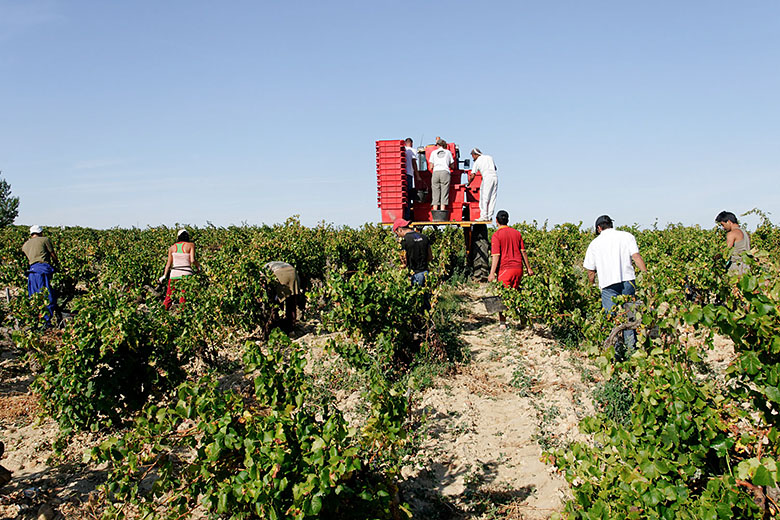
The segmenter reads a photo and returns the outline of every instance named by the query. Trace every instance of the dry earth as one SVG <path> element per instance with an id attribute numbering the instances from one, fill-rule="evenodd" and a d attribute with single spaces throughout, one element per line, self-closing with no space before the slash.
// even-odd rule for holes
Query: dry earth
<path id="1" fill-rule="evenodd" d="M 545 519 L 561 509 L 568 492 L 568 484 L 542 458 L 542 450 L 558 447 L 583 438 L 578 429 L 579 419 L 594 412 L 590 393 L 599 380 L 599 372 L 577 351 L 563 348 L 542 328 L 499 330 L 495 315 L 488 315 L 481 301 L 486 289 L 471 287 L 460 292 L 467 308 L 457 317 L 463 330 L 460 337 L 472 358 L 447 375 L 440 377 L 414 400 L 414 424 L 411 446 L 404 460 L 401 486 L 402 500 L 410 505 L 416 519 Z M 12 481 L 0 490 L 0 519 L 70 519 L 97 518 L 101 497 L 95 490 L 105 477 L 104 468 L 88 464 L 89 449 L 101 439 L 95 435 L 79 435 L 59 461 L 52 458 L 57 429 L 55 421 L 40 416 L 35 397 L 28 391 L 32 377 L 22 355 L 6 335 L 0 343 L 0 439 L 7 445 L 1 464 L 15 473 Z M 729 343 L 719 339 L 709 361 L 720 370 L 729 363 L 732 353 Z M 333 336 L 317 334 L 311 324 L 305 324 L 297 341 L 314 349 Z M 359 391 L 336 393 L 349 418 L 359 399 Z M 333 361 L 320 359 L 311 364 L 320 367 Z M 225 383 L 231 385 L 241 376 L 227 376 Z M 339 380 L 323 381 L 333 391 Z M 347 377 L 343 366 L 337 368 L 339 378 Z"/>
<path id="2" fill-rule="evenodd" d="M 552 468 L 541 460 L 543 447 L 552 448 L 582 438 L 577 426 L 581 418 L 594 412 L 589 389 L 595 382 L 596 370 L 574 351 L 563 349 L 541 329 L 499 329 L 496 316 L 487 314 L 480 298 L 488 295 L 481 289 L 465 295 L 468 308 L 463 324 L 462 338 L 472 353 L 472 361 L 460 367 L 455 374 L 440 379 L 420 397 L 415 410 L 422 430 L 419 451 L 408 459 L 404 470 L 403 496 L 413 508 L 417 518 L 491 518 L 544 519 L 561 509 L 562 501 L 567 495 L 568 485 Z"/>

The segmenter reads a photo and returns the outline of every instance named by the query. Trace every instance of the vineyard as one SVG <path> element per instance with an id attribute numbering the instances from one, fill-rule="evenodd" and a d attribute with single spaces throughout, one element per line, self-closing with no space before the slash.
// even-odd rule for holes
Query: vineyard
<path id="1" fill-rule="evenodd" d="M 579 225 L 519 224 L 535 274 L 523 280 L 520 292 L 470 281 L 460 229 L 426 229 L 434 249 L 431 275 L 424 286 L 413 286 L 400 266 L 399 246 L 388 229 L 373 224 L 354 229 L 322 224 L 309 229 L 294 218 L 275 226 L 189 228 L 202 270 L 180 281 L 186 301 L 167 312 L 157 283 L 176 230 L 165 228 L 95 230 L 82 228 L 47 229 L 60 261 L 52 283 L 64 313 L 61 327 L 44 328 L 45 296 L 26 297 L 26 258 L 20 249 L 28 229 L 14 226 L 0 230 L 0 283 L 9 289 L 0 310 L 3 337 L 0 346 L 0 438 L 7 446 L 1 463 L 16 473 L 0 492 L 0 512 L 11 518 L 66 518 L 397 519 L 406 518 L 759 519 L 780 517 L 777 467 L 780 430 L 780 229 L 759 212 L 763 222 L 751 233 L 750 272 L 738 280 L 727 275 L 725 239 L 717 230 L 673 225 L 660 229 L 622 228 L 634 233 L 649 270 L 638 277 L 637 350 L 625 362 L 618 359 L 610 332 L 629 318 L 604 314 L 598 289 L 589 283 L 581 261 L 594 232 Z M 283 312 L 273 297 L 273 274 L 263 266 L 276 259 L 295 265 L 307 294 L 297 326 L 288 335 L 279 329 Z M 473 414 L 501 402 L 508 404 L 497 421 L 519 414 L 532 422 L 527 445 L 498 428 L 485 435 L 456 405 L 472 402 Z M 499 333 L 495 317 L 481 311 L 479 296 L 502 295 L 515 330 Z M 558 399 L 566 393 L 573 405 L 568 427 Z M 485 456 L 458 449 L 481 440 Z M 511 457 L 530 446 L 531 454 L 524 466 Z M 510 472 L 523 484 L 497 478 Z M 541 481 L 558 484 L 548 495 Z"/>

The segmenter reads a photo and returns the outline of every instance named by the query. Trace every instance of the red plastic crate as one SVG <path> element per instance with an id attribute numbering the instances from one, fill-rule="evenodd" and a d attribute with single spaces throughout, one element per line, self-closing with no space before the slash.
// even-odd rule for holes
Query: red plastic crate
<path id="1" fill-rule="evenodd" d="M 404 157 L 388 157 L 383 155 L 378 157 L 376 163 L 377 167 L 392 166 L 405 166 L 406 162 Z"/>
<path id="2" fill-rule="evenodd" d="M 408 173 L 414 173 L 412 172 L 407 172 L 405 167 L 393 168 L 387 167 L 389 168 L 383 168 L 377 171 L 377 176 L 388 175 L 404 175 L 404 176 Z"/>
<path id="3" fill-rule="evenodd" d="M 404 205 L 402 204 L 380 204 L 380 209 L 387 211 L 398 211 L 402 212 L 404 209 Z"/>
<path id="4" fill-rule="evenodd" d="M 383 199 L 379 201 L 380 207 L 384 209 L 393 208 L 401 208 L 405 205 L 406 199 L 399 199 L 387 200 Z"/>
<path id="5" fill-rule="evenodd" d="M 377 196 L 381 197 L 398 196 L 408 193 L 407 185 L 398 185 L 393 187 L 377 186 Z"/>
<path id="6" fill-rule="evenodd" d="M 403 218 L 404 214 L 404 208 L 397 208 L 389 209 L 381 208 L 381 216 L 382 222 L 387 223 L 392 223 L 395 219 L 399 218 Z"/>

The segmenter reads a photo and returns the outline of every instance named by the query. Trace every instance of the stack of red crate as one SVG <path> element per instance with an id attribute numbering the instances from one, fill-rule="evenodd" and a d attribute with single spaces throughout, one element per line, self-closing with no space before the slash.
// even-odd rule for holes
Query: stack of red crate
<path id="1" fill-rule="evenodd" d="M 383 222 L 391 222 L 397 218 L 403 217 L 404 207 L 408 199 L 408 191 L 406 171 L 405 145 L 403 140 L 381 140 L 376 142 L 377 178 L 378 206 L 381 211 Z"/>

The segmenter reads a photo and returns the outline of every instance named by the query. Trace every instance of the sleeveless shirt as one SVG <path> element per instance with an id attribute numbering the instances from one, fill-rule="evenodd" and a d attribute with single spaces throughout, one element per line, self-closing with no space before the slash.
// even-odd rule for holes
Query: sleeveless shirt
<path id="1" fill-rule="evenodd" d="M 743 274 L 748 270 L 748 266 L 744 262 L 742 258 L 742 254 L 750 250 L 750 241 L 748 233 L 744 230 L 740 229 L 743 235 L 742 240 L 736 241 L 732 249 L 729 268 L 728 267 L 729 272 L 734 272 L 738 274 Z"/>
<path id="2" fill-rule="evenodd" d="M 193 272 L 190 261 L 190 254 L 183 251 L 184 242 L 175 243 L 176 251 L 172 253 L 173 263 L 170 274 L 170 279 L 179 279 L 192 274 Z"/>

